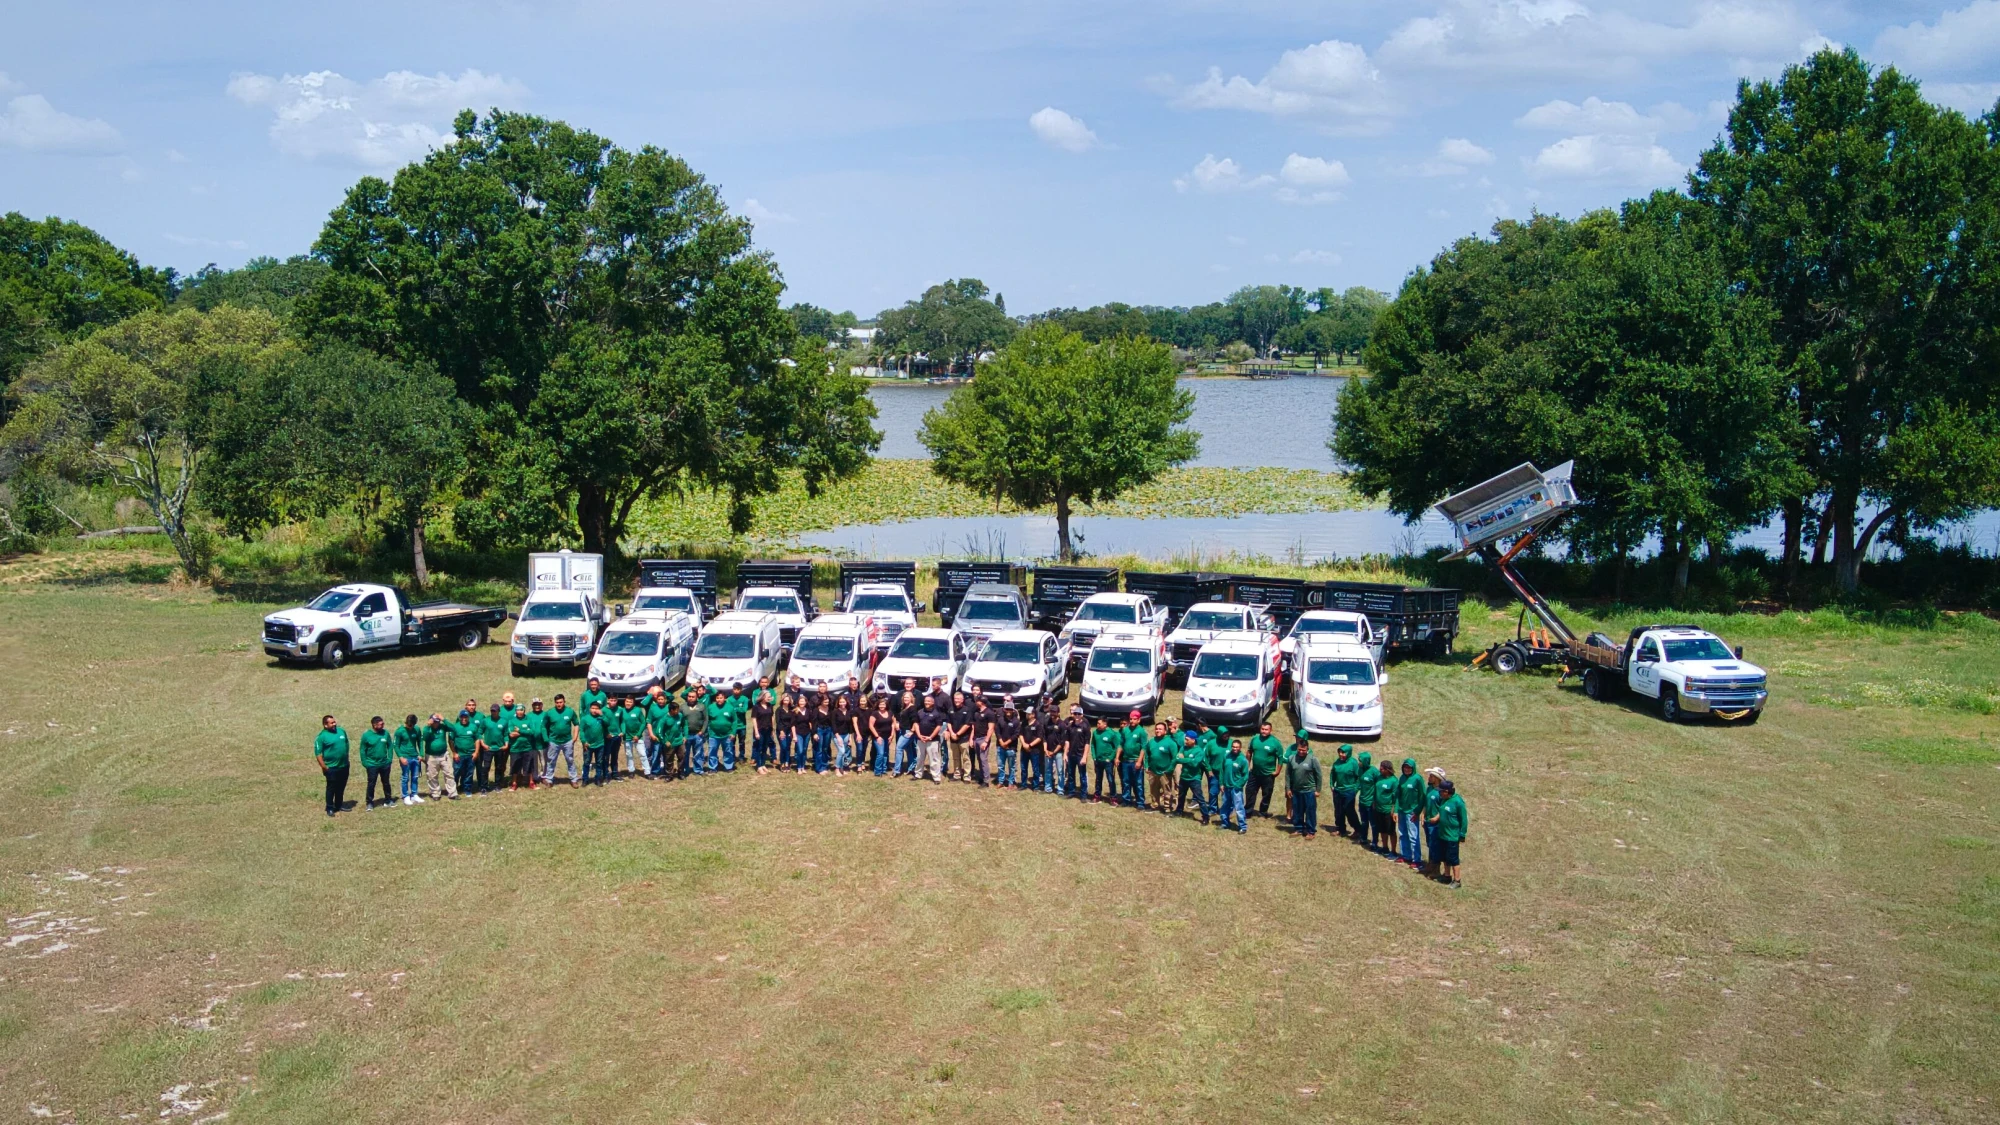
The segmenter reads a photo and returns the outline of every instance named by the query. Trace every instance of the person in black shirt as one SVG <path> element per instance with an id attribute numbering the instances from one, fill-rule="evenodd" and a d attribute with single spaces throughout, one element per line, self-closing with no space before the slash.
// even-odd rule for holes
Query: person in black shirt
<path id="1" fill-rule="evenodd" d="M 834 703 L 822 685 L 813 701 L 811 712 L 813 727 L 812 743 L 814 772 L 821 775 L 831 767 L 830 755 L 834 741 L 837 722 Z"/>
<path id="2" fill-rule="evenodd" d="M 993 742 L 997 715 L 982 696 L 974 701 L 970 722 L 968 770 L 972 780 L 982 787 L 986 786 L 990 779 L 988 772 L 990 761 L 989 755 Z"/>
<path id="3" fill-rule="evenodd" d="M 1066 745 L 1065 778 L 1068 793 L 1083 801 L 1091 800 L 1086 777 L 1085 763 L 1089 750 L 1091 738 L 1091 729 L 1087 721 L 1076 708 L 1071 708 L 1066 719 L 1061 724 L 1064 732 Z"/>
<path id="4" fill-rule="evenodd" d="M 870 750 L 873 755 L 872 771 L 879 777 L 886 776 L 889 770 L 891 741 L 894 737 L 896 723 L 886 696 L 878 696 L 875 701 L 875 706 L 870 715 L 868 729 Z"/>
<path id="5" fill-rule="evenodd" d="M 771 690 L 769 677 L 762 677 L 757 690 L 752 693 L 749 712 L 755 729 L 752 736 L 752 753 L 757 773 L 765 774 L 774 763 L 776 751 L 776 730 L 774 720 L 776 712 L 776 694 Z"/>
<path id="6" fill-rule="evenodd" d="M 1001 787 L 1013 786 L 1017 755 L 1021 752 L 1022 737 L 1024 724 L 1012 696 L 1006 698 L 1001 709 L 995 718 L 994 731 L 994 749 L 998 767 L 994 778 Z"/>
<path id="7" fill-rule="evenodd" d="M 938 707 L 934 696 L 926 694 L 921 707 L 914 718 L 912 728 L 915 734 L 920 760 L 914 765 L 914 776 L 920 781 L 927 771 L 934 783 L 941 783 L 944 769 L 940 753 L 940 741 L 947 729 L 947 717 Z"/>
<path id="8" fill-rule="evenodd" d="M 915 777 L 917 771 L 917 737 L 915 731 L 916 718 L 920 709 L 918 701 L 911 690 L 905 689 L 902 693 L 897 706 L 897 722 L 896 753 L 892 763 L 892 775 L 908 774 Z"/>
<path id="9" fill-rule="evenodd" d="M 946 710 L 947 722 L 945 745 L 947 756 L 946 773 L 960 782 L 966 779 L 966 767 L 972 730 L 973 709 L 967 702 L 964 692 L 953 692 L 950 707 Z"/>

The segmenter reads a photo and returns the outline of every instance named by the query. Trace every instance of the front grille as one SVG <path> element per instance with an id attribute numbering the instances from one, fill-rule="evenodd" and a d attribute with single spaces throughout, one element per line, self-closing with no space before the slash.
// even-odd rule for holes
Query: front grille
<path id="1" fill-rule="evenodd" d="M 882 623 L 877 648 L 889 648 L 906 628 L 905 623 L 894 621 Z"/>
<path id="2" fill-rule="evenodd" d="M 1173 661 L 1178 664 L 1192 663 L 1202 647 L 1198 644 L 1178 643 L 1172 646 L 1171 655 Z"/>
<path id="3" fill-rule="evenodd" d="M 976 681 L 976 685 L 984 694 L 1011 694 L 1018 689 L 1017 684 L 1008 682 L 984 680 Z"/>
<path id="4" fill-rule="evenodd" d="M 1690 689 L 1711 693 L 1722 692 L 1744 692 L 1753 693 L 1765 689 L 1765 680 L 1758 678 L 1734 678 L 1735 679 L 1700 680 L 1689 682 Z"/>
<path id="5" fill-rule="evenodd" d="M 530 653 L 546 655 L 573 655 L 577 647 L 576 639 L 571 636 L 531 636 L 526 639 L 526 647 Z"/>
<path id="6" fill-rule="evenodd" d="M 798 627 L 781 627 L 780 634 L 782 642 L 787 645 L 791 645 L 795 642 L 800 631 Z"/>
<path id="7" fill-rule="evenodd" d="M 297 634 L 297 627 L 288 623 L 267 621 L 264 625 L 264 636 L 266 640 L 283 643 L 290 643 L 296 640 Z"/>

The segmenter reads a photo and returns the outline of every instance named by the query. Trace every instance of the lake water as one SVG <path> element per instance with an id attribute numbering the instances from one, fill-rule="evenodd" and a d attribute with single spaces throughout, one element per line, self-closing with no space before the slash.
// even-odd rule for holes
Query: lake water
<path id="1" fill-rule="evenodd" d="M 1179 384 L 1195 394 L 1195 410 L 1189 426 L 1201 435 L 1201 449 L 1194 465 L 1229 467 L 1274 467 L 1331 470 L 1338 466 L 1327 446 L 1336 397 L 1345 377 L 1297 376 L 1271 379 L 1182 379 Z M 923 459 L 929 455 L 916 437 L 924 413 L 943 402 L 955 388 L 916 382 L 909 386 L 876 384 L 868 392 L 878 409 L 877 425 L 885 437 L 877 456 L 888 459 Z"/>

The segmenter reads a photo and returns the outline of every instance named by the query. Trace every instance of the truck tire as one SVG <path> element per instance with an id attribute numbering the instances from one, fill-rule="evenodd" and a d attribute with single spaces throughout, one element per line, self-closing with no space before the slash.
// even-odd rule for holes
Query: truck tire
<path id="1" fill-rule="evenodd" d="M 349 654 L 348 643 L 344 637 L 337 635 L 322 642 L 320 657 L 321 664 L 328 669 L 338 669 L 346 664 Z"/>
<path id="2" fill-rule="evenodd" d="M 1496 673 L 1503 675 L 1510 675 L 1520 672 L 1525 665 L 1525 659 L 1519 649 L 1510 644 L 1501 646 L 1495 650 L 1490 662 Z"/>
<path id="3" fill-rule="evenodd" d="M 456 647 L 462 650 L 473 650 L 484 644 L 487 639 L 486 630 L 476 625 L 468 625 L 459 632 L 456 638 Z"/>
<path id="4" fill-rule="evenodd" d="M 1685 714 L 1679 702 L 1676 690 L 1670 687 L 1663 686 L 1659 700 L 1659 704 L 1662 718 L 1669 723 L 1679 723 L 1685 720 Z"/>
<path id="5" fill-rule="evenodd" d="M 1755 725 L 1759 720 L 1762 713 L 1761 709 L 1752 710 L 1752 711 L 1739 721 L 1744 725 Z"/>
<path id="6" fill-rule="evenodd" d="M 1600 668 L 1593 667 L 1585 670 L 1583 681 L 1583 689 L 1587 697 L 1598 702 L 1608 701 L 1612 696 L 1613 685 L 1607 674 Z"/>
<path id="7" fill-rule="evenodd" d="M 510 661 L 510 672 L 511 676 L 516 678 L 524 676 L 526 672 L 524 668 L 521 664 Z"/>

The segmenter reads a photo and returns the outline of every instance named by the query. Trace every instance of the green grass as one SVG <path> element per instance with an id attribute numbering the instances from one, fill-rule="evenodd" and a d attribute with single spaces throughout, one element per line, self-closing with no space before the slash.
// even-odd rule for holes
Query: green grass
<path id="1" fill-rule="evenodd" d="M 325 819 L 305 749 L 317 715 L 399 714 L 511 690 L 551 696 L 561 681 L 509 679 L 498 648 L 361 662 L 339 672 L 272 667 L 251 644 L 265 602 L 116 577 L 86 582 L 22 579 L 0 593 L 0 907 L 61 934 L 0 949 L 0 1089 L 71 1121 L 158 1120 L 167 1092 L 242 1121 L 1604 1121 L 1983 1121 L 2000 1098 L 2000 763 L 1991 716 L 1859 688 L 1924 680 L 1975 693 L 2000 681 L 2000 630 L 1980 617 L 1879 618 L 1838 613 L 1702 618 L 1773 671 L 1774 705 L 1758 726 L 1666 725 L 1639 703 L 1594 704 L 1550 676 L 1499 677 L 1453 664 L 1397 663 L 1389 689 L 1391 731 L 1374 751 L 1447 767 L 1472 803 L 1465 889 L 1439 888 L 1338 841 L 1298 842 L 1261 819 L 1244 838 L 1157 816 L 961 786 L 756 775 L 495 796 Z M 1464 652 L 1513 630 L 1513 611 L 1468 604 Z M 1616 632 L 1641 616 L 1619 610 L 1577 624 Z"/>

